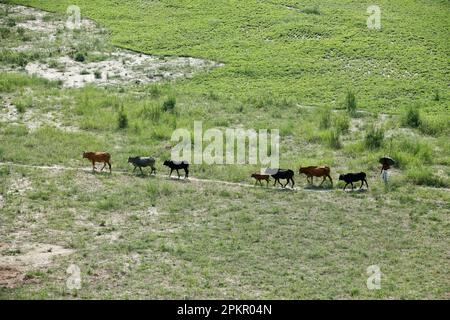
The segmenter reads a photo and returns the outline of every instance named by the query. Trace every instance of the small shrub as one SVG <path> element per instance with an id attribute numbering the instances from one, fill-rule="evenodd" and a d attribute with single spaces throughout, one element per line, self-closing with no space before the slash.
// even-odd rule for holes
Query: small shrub
<path id="1" fill-rule="evenodd" d="M 95 70 L 94 73 L 95 78 L 97 79 L 101 79 L 102 77 L 101 71 L 97 70 Z"/>
<path id="2" fill-rule="evenodd" d="M 128 119 L 127 115 L 124 111 L 123 105 L 119 111 L 118 120 L 118 128 L 120 129 L 124 129 L 128 127 Z"/>
<path id="3" fill-rule="evenodd" d="M 435 90 L 433 98 L 434 101 L 440 101 L 440 97 L 439 92 L 438 90 Z"/>
<path id="4" fill-rule="evenodd" d="M 172 112 L 174 109 L 176 105 L 176 101 L 175 97 L 169 97 L 169 98 L 165 100 L 162 106 L 163 111 L 166 112 Z"/>
<path id="5" fill-rule="evenodd" d="M 321 13 L 318 6 L 314 6 L 316 7 L 309 8 L 305 8 L 305 9 L 301 11 L 306 14 L 311 14 L 320 15 Z"/>
<path id="6" fill-rule="evenodd" d="M 9 18 L 8 20 L 7 18 L 7 22 L 6 25 L 11 28 L 12 27 L 16 26 L 16 22 L 13 18 Z"/>
<path id="7" fill-rule="evenodd" d="M 356 114 L 357 105 L 356 98 L 353 92 L 348 90 L 345 101 L 345 106 L 347 111 L 350 116 L 355 116 Z"/>
<path id="8" fill-rule="evenodd" d="M 367 132 L 365 136 L 364 143 L 366 147 L 366 148 L 371 149 L 371 150 L 380 148 L 383 144 L 384 138 L 384 130 L 380 128 L 376 128 L 372 126 Z"/>
<path id="9" fill-rule="evenodd" d="M 402 125 L 405 126 L 413 128 L 417 128 L 420 126 L 421 122 L 421 118 L 420 111 L 418 107 L 409 107 L 405 112 L 402 119 Z"/>
<path id="10" fill-rule="evenodd" d="M 10 30 L 10 29 L 2 27 L 0 29 L 0 38 L 5 39 L 9 37 L 11 33 Z"/>
<path id="11" fill-rule="evenodd" d="M 75 61 L 80 62 L 84 62 L 86 59 L 85 55 L 83 53 L 79 52 L 77 52 L 76 54 L 75 52 L 74 59 Z"/>
<path id="12" fill-rule="evenodd" d="M 340 116 L 336 116 L 333 120 L 333 126 L 336 130 L 342 134 L 348 133 L 350 125 L 350 121 L 348 117 L 349 116 L 338 115 Z"/>
<path id="13" fill-rule="evenodd" d="M 16 108 L 19 113 L 23 113 L 27 110 L 25 109 L 32 108 L 33 106 L 33 102 L 32 97 L 28 96 L 28 97 L 16 99 L 13 102 Z"/>

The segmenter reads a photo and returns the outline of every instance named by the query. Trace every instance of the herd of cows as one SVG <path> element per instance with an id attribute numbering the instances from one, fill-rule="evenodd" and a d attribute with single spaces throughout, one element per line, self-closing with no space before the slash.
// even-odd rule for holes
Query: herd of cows
<path id="1" fill-rule="evenodd" d="M 259 183 L 262 186 L 262 181 L 266 181 L 268 187 L 271 176 L 275 181 L 274 186 L 279 183 L 283 189 L 290 183 L 293 189 L 295 183 L 293 179 L 294 175 L 294 171 L 290 169 L 266 169 L 264 173 L 254 173 L 250 176 L 255 179 L 255 184 Z M 327 166 L 309 166 L 307 167 L 300 167 L 299 174 L 305 174 L 307 178 L 307 182 L 312 185 L 314 177 L 322 177 L 323 179 L 320 186 L 326 181 L 327 177 L 333 186 L 333 181 L 330 175 L 330 168 Z M 111 155 L 107 152 L 83 152 L 83 157 L 91 161 L 94 172 L 96 168 L 95 165 L 96 162 L 104 164 L 100 171 L 102 171 L 108 164 L 110 172 L 112 172 L 111 159 Z M 134 166 L 133 173 L 138 167 L 143 174 L 142 168 L 149 167 L 151 168 L 151 174 L 156 174 L 155 159 L 151 157 L 134 156 L 136 157 L 129 157 L 128 162 Z M 346 182 L 343 191 L 350 183 L 353 191 L 354 187 L 353 182 L 361 182 L 360 190 L 365 184 L 368 189 L 368 184 L 366 178 L 366 173 L 362 172 L 358 173 L 339 174 L 339 180 Z M 180 178 L 179 170 L 184 169 L 186 179 L 189 175 L 189 163 L 186 161 L 165 160 L 162 164 L 170 169 L 169 178 L 175 169 L 176 172 L 177 170 L 178 178 Z M 279 180 L 286 180 L 284 186 Z"/>

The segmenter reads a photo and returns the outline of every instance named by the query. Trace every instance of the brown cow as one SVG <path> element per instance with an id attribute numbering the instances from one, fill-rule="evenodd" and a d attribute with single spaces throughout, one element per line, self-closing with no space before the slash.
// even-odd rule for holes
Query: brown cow
<path id="1" fill-rule="evenodd" d="M 88 159 L 92 162 L 93 168 L 94 173 L 96 168 L 94 163 L 99 162 L 103 162 L 104 164 L 100 171 L 102 171 L 106 165 L 107 164 L 108 164 L 111 174 L 111 165 L 110 161 L 111 157 L 109 153 L 105 152 L 88 152 L 84 151 L 83 153 L 83 157 Z"/>
<path id="2" fill-rule="evenodd" d="M 308 183 L 313 184 L 313 177 L 323 177 L 323 179 L 320 185 L 321 186 L 326 179 L 327 178 L 329 178 L 331 185 L 333 185 L 333 181 L 330 175 L 330 168 L 327 166 L 311 166 L 307 167 L 300 167 L 299 172 L 299 174 L 306 174 Z"/>
<path id="3" fill-rule="evenodd" d="M 261 181 L 264 180 L 267 182 L 267 187 L 270 180 L 270 176 L 269 175 L 263 174 L 254 173 L 250 176 L 256 179 L 255 184 L 257 184 L 259 182 L 261 186 L 263 186 L 262 185 Z"/>

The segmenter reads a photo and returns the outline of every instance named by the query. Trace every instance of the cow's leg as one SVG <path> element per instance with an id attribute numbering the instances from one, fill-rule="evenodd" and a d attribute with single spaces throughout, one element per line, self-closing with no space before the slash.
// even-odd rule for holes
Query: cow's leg
<path id="1" fill-rule="evenodd" d="M 100 171 L 102 171 L 105 167 L 107 163 L 105 161 L 104 164 Z"/>
<path id="2" fill-rule="evenodd" d="M 183 169 L 185 170 L 185 179 L 187 179 L 189 175 L 189 171 L 188 168 Z"/>
<path id="3" fill-rule="evenodd" d="M 361 180 L 361 185 L 359 189 L 363 189 L 362 188 L 364 184 L 364 180 Z"/>
<path id="4" fill-rule="evenodd" d="M 275 187 L 277 182 L 277 178 L 275 178 L 274 185 L 273 186 Z"/>
<path id="5" fill-rule="evenodd" d="M 269 183 L 269 178 L 266 180 L 267 184 L 266 182 L 266 187 L 268 187 Z"/>
<path id="6" fill-rule="evenodd" d="M 143 171 L 141 166 L 139 166 L 139 168 L 141 172 L 142 175 L 144 175 Z"/>
<path id="7" fill-rule="evenodd" d="M 353 192 L 354 188 L 353 181 L 352 183 L 351 181 L 352 190 Z"/>
<path id="8" fill-rule="evenodd" d="M 326 179 L 326 177 L 324 176 L 322 181 L 319 186 L 323 186 L 322 185 Z"/>
<path id="9" fill-rule="evenodd" d="M 110 172 L 111 174 L 112 172 L 112 167 L 110 162 L 108 160 L 108 164 Z"/>
<path id="10" fill-rule="evenodd" d="M 134 168 L 132 172 L 134 173 L 137 167 L 138 166 L 134 165 Z"/>
<path id="11" fill-rule="evenodd" d="M 292 186 L 293 189 L 295 184 L 295 183 L 293 178 L 291 178 Z"/>
<path id="12" fill-rule="evenodd" d="M 343 189 L 344 192 L 349 183 L 346 183 Z"/>
<path id="13" fill-rule="evenodd" d="M 174 169 L 171 168 L 171 170 L 169 174 L 169 178 L 170 178 L 172 173 Z"/>
<path id="14" fill-rule="evenodd" d="M 331 183 L 331 186 L 333 186 L 333 181 L 330 175 L 327 175 L 327 176 L 329 179 Z"/>
<path id="15" fill-rule="evenodd" d="M 151 167 L 152 171 L 151 169 L 151 174 L 153 174 L 153 172 L 156 176 L 156 168 L 153 166 Z"/>
<path id="16" fill-rule="evenodd" d="M 90 161 L 92 162 L 93 170 L 94 173 L 96 168 L 95 165 L 95 160 Z"/>
<path id="17" fill-rule="evenodd" d="M 178 177 L 179 180 L 180 178 L 180 174 L 178 169 L 176 169 Z"/>
<path id="18" fill-rule="evenodd" d="M 278 182 L 283 188 L 283 186 L 279 179 L 278 178 Z"/>

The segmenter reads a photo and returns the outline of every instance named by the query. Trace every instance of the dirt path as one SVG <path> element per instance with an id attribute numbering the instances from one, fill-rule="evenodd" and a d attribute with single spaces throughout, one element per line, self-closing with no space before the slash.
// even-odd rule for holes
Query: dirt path
<path id="1" fill-rule="evenodd" d="M 292 191 L 302 191 L 325 192 L 331 192 L 338 189 L 323 188 L 315 186 L 298 187 L 290 188 L 288 187 L 284 189 L 280 188 L 279 186 L 275 187 L 269 183 L 269 187 L 262 186 L 252 184 L 224 181 L 225 180 L 207 179 L 190 177 L 186 180 L 183 178 L 179 179 L 173 176 L 169 179 L 166 174 L 156 174 L 155 177 L 172 181 L 184 181 L 200 183 L 211 183 L 220 184 L 226 186 L 231 186 L 247 188 L 257 188 Z M 49 166 L 43 165 L 37 165 L 19 164 L 11 162 L 0 162 L 0 166 L 7 166 L 28 168 L 54 171 L 58 170 L 69 171 L 75 171 L 92 172 L 92 169 L 88 168 L 84 168 L 70 167 L 58 165 Z M 115 170 L 112 173 L 116 175 L 123 175 L 136 176 L 131 171 Z M 419 186 L 421 188 L 436 190 L 448 191 L 450 188 Z"/>
<path id="2" fill-rule="evenodd" d="M 169 180 L 174 181 L 186 181 L 200 183 L 212 183 L 219 184 L 227 186 L 231 186 L 249 188 L 259 188 L 280 190 L 280 187 L 274 187 L 269 185 L 269 187 L 260 187 L 259 185 L 243 183 L 225 181 L 221 180 L 209 179 L 204 179 L 200 178 L 190 177 L 186 180 L 183 178 L 179 179 L 173 176 L 170 180 L 166 174 L 156 174 L 157 178 Z M 8 166 L 28 168 L 44 170 L 50 170 L 77 171 L 92 172 L 92 169 L 88 168 L 81 168 L 71 167 L 56 165 L 51 166 L 39 165 L 34 165 L 20 164 L 9 162 L 0 162 L 0 166 Z M 296 187 L 292 188 L 287 188 L 283 190 L 290 191 L 297 191 L 304 190 L 328 192 L 332 191 L 334 189 L 310 188 L 299 188 Z M 112 174 L 121 175 L 128 175 L 132 176 L 136 175 L 129 171 L 113 170 Z"/>

